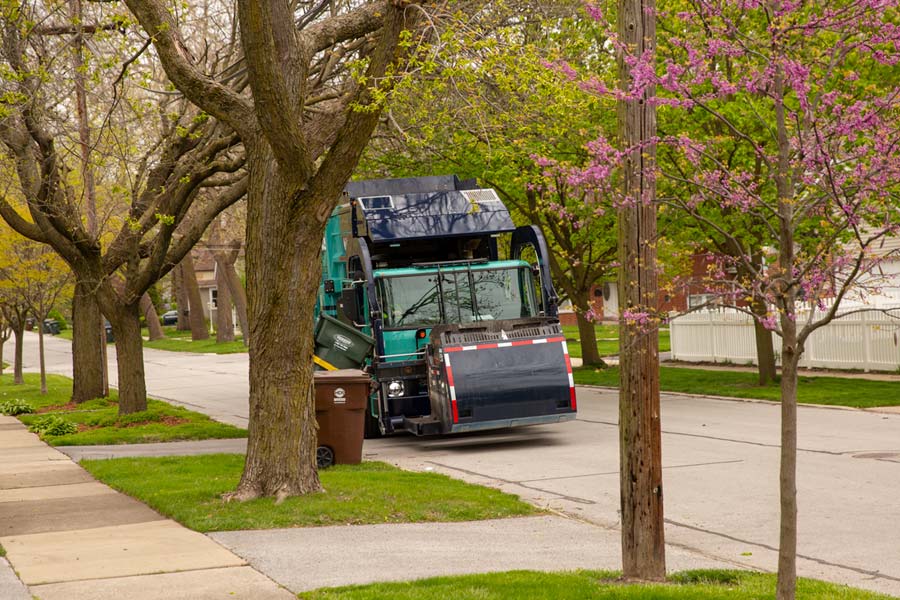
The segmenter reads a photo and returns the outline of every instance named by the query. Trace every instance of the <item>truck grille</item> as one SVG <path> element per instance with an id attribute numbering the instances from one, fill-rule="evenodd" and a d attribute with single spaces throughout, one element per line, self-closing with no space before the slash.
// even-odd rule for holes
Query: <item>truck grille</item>
<path id="1" fill-rule="evenodd" d="M 561 328 L 557 323 L 538 326 L 507 330 L 467 332 L 463 331 L 450 331 L 443 333 L 443 344 L 460 344 L 464 345 L 507 340 L 542 337 L 561 334 Z"/>

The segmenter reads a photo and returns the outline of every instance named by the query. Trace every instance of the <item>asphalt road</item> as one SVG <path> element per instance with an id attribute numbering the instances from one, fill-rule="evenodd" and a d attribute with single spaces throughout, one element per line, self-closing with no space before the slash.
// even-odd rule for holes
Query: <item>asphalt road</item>
<path id="1" fill-rule="evenodd" d="M 768 403 L 746 402 L 663 394 L 662 403 L 664 483 L 667 543 L 708 556 L 713 561 L 772 571 L 776 569 L 778 537 L 778 468 L 779 406 Z M 799 574 L 839 582 L 900 596 L 900 414 L 808 407 L 799 410 Z M 485 434 L 438 438 L 396 437 L 365 442 L 365 456 L 414 469 L 430 469 L 471 481 L 492 485 L 566 514 L 608 528 L 618 528 L 618 447 L 616 391 L 578 388 L 579 418 L 570 423 Z M 200 410 L 228 423 L 247 424 L 247 355 L 197 355 L 145 350 L 148 393 Z M 47 342 L 48 371 L 71 374 L 68 341 L 51 339 Z M 36 336 L 27 337 L 26 367 L 36 369 Z"/>

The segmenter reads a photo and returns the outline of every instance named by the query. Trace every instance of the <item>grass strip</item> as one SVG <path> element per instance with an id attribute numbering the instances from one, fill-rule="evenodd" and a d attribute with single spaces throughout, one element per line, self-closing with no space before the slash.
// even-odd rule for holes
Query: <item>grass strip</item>
<path id="1" fill-rule="evenodd" d="M 236 488 L 244 463 L 243 455 L 219 454 L 198 456 L 85 460 L 80 463 L 97 479 L 149 505 L 154 509 L 192 529 L 202 532 L 332 525 L 479 520 L 536 514 L 539 510 L 513 496 L 487 487 L 465 483 L 439 474 L 404 471 L 380 462 L 365 462 L 359 465 L 339 465 L 319 472 L 325 493 L 289 498 L 277 505 L 272 497 L 243 502 L 223 502 L 221 495 Z"/>
<path id="2" fill-rule="evenodd" d="M 667 367 L 660 367 L 660 388 L 664 391 L 753 399 L 780 401 L 781 393 L 778 381 L 762 388 L 758 384 L 758 375 L 754 372 L 745 372 Z M 880 381 L 835 377 L 808 377 L 800 376 L 798 387 L 798 402 L 802 403 L 863 408 L 900 405 L 900 382 Z M 617 367 L 606 369 L 579 368 L 574 370 L 575 384 L 619 387 L 619 371 Z"/>
<path id="3" fill-rule="evenodd" d="M 598 349 L 600 356 L 619 355 L 618 325 L 598 324 L 595 328 Z M 566 338 L 570 356 L 577 358 L 582 358 L 582 349 L 579 330 L 577 326 L 562 326 L 563 333 Z M 670 333 L 668 329 L 659 330 L 659 352 L 665 352 L 670 350 Z"/>
<path id="4" fill-rule="evenodd" d="M 237 336 L 235 341 L 229 342 L 217 343 L 214 335 L 205 340 L 192 341 L 191 331 L 178 331 L 175 326 L 164 326 L 163 330 L 166 336 L 163 340 L 148 341 L 149 333 L 148 328 L 142 328 L 143 347 L 168 351 L 183 352 L 229 354 L 247 352 L 247 347 L 243 344 L 241 336 Z M 72 341 L 72 329 L 60 331 L 58 337 Z"/>
<path id="5" fill-rule="evenodd" d="M 63 435 L 45 435 L 42 439 L 52 446 L 142 443 L 247 437 L 246 430 L 218 422 L 203 414 L 153 399 L 148 400 L 148 410 L 119 417 L 116 390 L 110 389 L 110 397 L 91 400 L 77 405 L 70 402 L 72 387 L 71 379 L 57 375 L 47 375 L 48 394 L 40 394 L 40 383 L 39 374 L 25 374 L 25 384 L 15 386 L 11 375 L 3 375 L 0 379 L 0 403 L 7 400 L 20 399 L 30 405 L 36 412 L 32 414 L 23 414 L 18 417 L 24 424 L 30 425 L 53 414 L 78 426 L 78 433 Z"/>
<path id="6" fill-rule="evenodd" d="M 451 577 L 440 577 L 408 582 L 388 583 L 322 589 L 298 594 L 299 599 L 306 600 L 442 600 L 449 598 L 456 600 L 588 600 L 596 599 L 633 600 L 765 600 L 774 598 L 775 575 L 749 572 L 717 570 L 702 570 L 676 573 L 664 584 L 623 584 L 617 580 L 619 573 L 596 571 L 583 571 L 548 573 L 520 571 Z M 809 579 L 798 579 L 796 599 L 801 600 L 889 600 L 889 596 Z"/>

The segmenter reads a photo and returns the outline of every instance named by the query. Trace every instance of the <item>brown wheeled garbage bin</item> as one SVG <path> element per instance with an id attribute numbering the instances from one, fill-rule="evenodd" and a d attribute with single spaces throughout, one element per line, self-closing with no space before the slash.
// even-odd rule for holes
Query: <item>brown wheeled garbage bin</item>
<path id="1" fill-rule="evenodd" d="M 370 377 L 361 371 L 353 369 L 344 369 L 333 371 L 319 371 L 314 373 L 316 418 L 318 422 L 317 464 L 319 468 L 325 468 L 334 464 L 357 464 L 361 462 L 365 417 L 370 390 Z"/>

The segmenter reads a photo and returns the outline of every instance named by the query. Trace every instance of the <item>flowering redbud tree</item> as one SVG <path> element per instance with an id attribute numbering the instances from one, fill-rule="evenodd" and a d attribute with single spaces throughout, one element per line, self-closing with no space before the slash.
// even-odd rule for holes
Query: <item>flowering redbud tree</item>
<path id="1" fill-rule="evenodd" d="M 706 277 L 707 291 L 717 295 L 721 304 L 748 311 L 752 298 L 764 298 L 768 313 L 756 317 L 781 339 L 782 379 L 781 519 L 777 598 L 793 598 L 796 581 L 796 427 L 797 367 L 810 334 L 839 317 L 842 301 L 858 298 L 878 283 L 874 272 L 886 257 L 877 251 L 884 237 L 900 234 L 900 68 L 900 13 L 897 0 L 843 0 L 825 3 L 794 0 L 700 0 L 666 5 L 666 12 L 657 13 L 659 44 L 656 61 L 649 57 L 631 57 L 633 86 L 623 91 L 594 83 L 597 94 L 632 95 L 655 85 L 659 110 L 658 168 L 659 203 L 682 212 L 709 237 L 732 248 L 718 257 Z M 597 181 L 608 177 L 609 150 L 597 154 Z M 590 6 L 593 18 L 604 19 L 600 5 Z M 600 139 L 597 148 L 610 147 Z"/>

